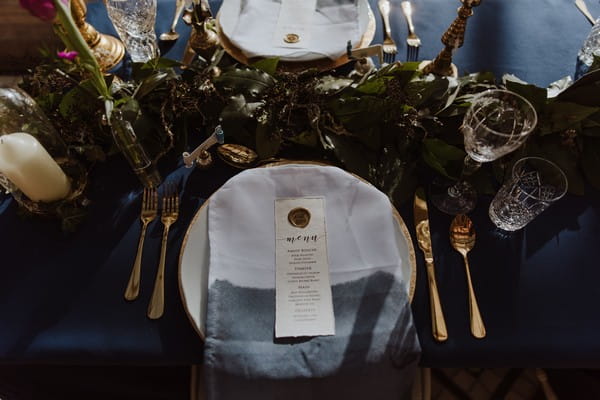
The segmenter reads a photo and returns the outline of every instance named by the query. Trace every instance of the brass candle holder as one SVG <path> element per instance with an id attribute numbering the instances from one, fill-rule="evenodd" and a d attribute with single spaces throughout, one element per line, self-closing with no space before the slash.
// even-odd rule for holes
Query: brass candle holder
<path id="1" fill-rule="evenodd" d="M 123 43 L 118 39 L 112 36 L 100 33 L 91 25 L 86 22 L 87 7 L 84 0 L 71 0 L 71 13 L 80 32 L 96 58 L 102 71 L 108 71 L 116 66 L 122 59 L 125 53 L 125 49 Z"/>
<path id="2" fill-rule="evenodd" d="M 455 49 L 462 47 L 465 35 L 467 19 L 473 15 L 473 8 L 480 5 L 481 0 L 461 0 L 462 6 L 457 10 L 458 16 L 443 35 L 441 40 L 445 47 L 432 62 L 425 62 L 422 66 L 422 71 L 426 74 L 431 73 L 442 76 L 457 76 L 457 69 L 452 63 L 452 54 Z"/>
<path id="3" fill-rule="evenodd" d="M 190 65 L 197 54 L 207 60 L 212 56 L 219 44 L 219 39 L 217 33 L 210 27 L 214 25 L 214 20 L 207 0 L 193 0 L 193 9 L 184 11 L 183 21 L 188 25 L 193 27 L 182 58 L 182 64 L 186 65 Z"/>

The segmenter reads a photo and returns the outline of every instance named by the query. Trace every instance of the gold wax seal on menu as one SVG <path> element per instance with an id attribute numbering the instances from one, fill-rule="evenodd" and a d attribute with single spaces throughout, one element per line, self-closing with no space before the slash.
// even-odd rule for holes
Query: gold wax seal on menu
<path id="1" fill-rule="evenodd" d="M 290 33 L 288 34 L 286 34 L 283 40 L 287 43 L 296 43 L 300 41 L 300 37 L 298 34 Z"/>
<path id="2" fill-rule="evenodd" d="M 292 226 L 300 228 L 305 228 L 309 224 L 311 215 L 307 209 L 303 208 L 293 208 L 288 214 L 288 220 Z"/>

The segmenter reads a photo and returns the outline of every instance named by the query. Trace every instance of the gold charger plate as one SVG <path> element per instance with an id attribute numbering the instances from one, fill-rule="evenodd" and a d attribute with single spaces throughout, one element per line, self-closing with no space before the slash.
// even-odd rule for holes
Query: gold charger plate
<path id="1" fill-rule="evenodd" d="M 309 69 L 317 69 L 320 71 L 327 71 L 343 65 L 350 61 L 347 55 L 345 55 L 335 60 L 324 58 L 315 60 L 294 62 L 288 61 L 279 61 L 277 69 L 284 72 L 298 72 Z M 231 42 L 221 28 L 220 21 L 220 11 L 216 17 L 217 32 L 221 46 L 229 55 L 242 64 L 249 65 L 262 59 L 261 57 L 257 57 L 249 58 L 243 54 L 243 52 Z M 367 7 L 368 21 L 366 29 L 359 43 L 353 48 L 361 48 L 369 46 L 374 39 L 376 28 L 376 24 L 375 17 L 369 4 L 367 2 Z"/>
<path id="2" fill-rule="evenodd" d="M 178 275 L 179 290 L 184 309 L 194 328 L 200 337 L 204 340 L 204 327 L 206 315 L 206 299 L 208 283 L 209 248 L 208 233 L 208 211 L 209 198 L 203 204 L 196 213 L 189 225 L 183 240 L 179 258 Z M 409 276 L 405 282 L 410 302 L 413 300 L 416 282 L 416 258 L 412 240 L 408 229 L 399 213 L 392 204 L 392 211 L 396 224 L 396 237 L 402 260 L 403 276 Z M 305 161 L 277 161 L 258 168 L 266 168 L 284 165 L 301 164 L 328 166 L 332 165 L 319 162 Z M 370 183 L 354 174 L 349 173 L 358 179 L 370 185 Z"/>

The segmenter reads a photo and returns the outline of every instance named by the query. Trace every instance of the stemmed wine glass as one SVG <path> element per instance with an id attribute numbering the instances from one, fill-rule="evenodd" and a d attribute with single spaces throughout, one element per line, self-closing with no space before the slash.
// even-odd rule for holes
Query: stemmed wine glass
<path id="1" fill-rule="evenodd" d="M 468 213 L 474 209 L 477 199 L 477 194 L 475 188 L 465 180 L 478 169 L 483 162 L 491 162 L 517 149 L 534 129 L 537 122 L 537 114 L 531 103 L 521 96 L 510 91 L 498 89 L 483 91 L 474 97 L 468 110 L 465 115 L 461 129 L 464 136 L 465 149 L 467 153 L 460 179 L 453 185 L 449 187 L 432 187 L 432 193 L 431 198 L 434 205 L 443 212 L 453 215 Z"/>

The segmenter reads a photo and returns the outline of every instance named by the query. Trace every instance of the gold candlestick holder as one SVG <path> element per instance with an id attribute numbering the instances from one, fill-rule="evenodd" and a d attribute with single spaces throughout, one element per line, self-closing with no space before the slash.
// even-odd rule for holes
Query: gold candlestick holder
<path id="1" fill-rule="evenodd" d="M 462 47 L 465 35 L 467 19 L 473 15 L 473 8 L 480 5 L 481 0 L 461 0 L 462 6 L 457 10 L 458 16 L 443 35 L 441 40 L 445 47 L 432 62 L 424 62 L 420 69 L 426 74 L 431 73 L 442 76 L 457 76 L 457 70 L 452 61 L 453 50 Z"/>
<path id="2" fill-rule="evenodd" d="M 87 8 L 84 0 L 71 0 L 71 13 L 80 32 L 96 58 L 102 71 L 107 71 L 115 67 L 122 59 L 125 53 L 125 49 L 123 43 L 118 39 L 110 35 L 100 33 L 91 25 L 86 20 Z"/>
<path id="3" fill-rule="evenodd" d="M 184 11 L 183 21 L 188 25 L 193 27 L 182 58 L 182 64 L 189 66 L 197 54 L 207 60 L 212 56 L 219 44 L 219 39 L 217 34 L 212 28 L 215 23 L 207 0 L 193 0 L 193 9 Z"/>

